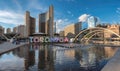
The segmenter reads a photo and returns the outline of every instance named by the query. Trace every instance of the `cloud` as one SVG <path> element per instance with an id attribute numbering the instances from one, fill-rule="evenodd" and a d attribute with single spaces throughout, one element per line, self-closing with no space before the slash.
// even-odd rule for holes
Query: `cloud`
<path id="1" fill-rule="evenodd" d="M 73 17 L 74 15 L 70 12 L 72 11 L 67 11 L 68 14 Z"/>
<path id="2" fill-rule="evenodd" d="M 70 12 L 72 11 L 67 11 L 68 14 L 73 17 L 74 15 Z"/>
<path id="3" fill-rule="evenodd" d="M 117 8 L 116 13 L 120 14 L 120 8 Z"/>
<path id="4" fill-rule="evenodd" d="M 120 10 L 120 8 L 117 8 L 117 10 Z"/>
<path id="5" fill-rule="evenodd" d="M 1 23 L 10 24 L 19 25 L 20 24 L 24 24 L 24 15 L 18 13 L 6 11 L 4 10 L 0 10 L 0 21 Z"/>
<path id="6" fill-rule="evenodd" d="M 68 14 L 71 14 L 71 11 L 67 11 Z"/>
<path id="7" fill-rule="evenodd" d="M 79 22 L 86 22 L 86 21 L 90 15 L 86 14 L 82 14 L 84 15 L 79 16 L 78 20 L 79 18 Z"/>

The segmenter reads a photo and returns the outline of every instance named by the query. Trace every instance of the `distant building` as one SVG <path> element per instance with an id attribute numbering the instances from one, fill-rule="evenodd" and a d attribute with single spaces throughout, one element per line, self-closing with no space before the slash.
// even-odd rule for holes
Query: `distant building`
<path id="1" fill-rule="evenodd" d="M 7 34 L 11 33 L 11 28 L 7 28 L 6 34 L 7 32 Z"/>
<path id="2" fill-rule="evenodd" d="M 87 21 L 88 21 L 88 28 L 92 28 L 96 27 L 98 20 L 96 17 L 92 16 L 90 16 Z"/>
<path id="3" fill-rule="evenodd" d="M 25 14 L 26 19 L 25 17 L 26 23 L 26 35 L 27 37 L 33 35 L 34 32 L 35 34 L 35 18 L 34 18 L 30 16 L 30 12 L 28 11 L 26 11 L 26 16 Z"/>
<path id="4" fill-rule="evenodd" d="M 108 29 L 116 33 L 116 34 L 120 35 L 120 25 L 113 24 L 111 25 L 107 25 L 107 28 L 105 29 Z M 104 31 L 104 37 L 107 38 L 111 38 L 118 37 L 116 35 L 109 31 Z"/>
<path id="5" fill-rule="evenodd" d="M 20 37 L 25 37 L 25 25 L 19 25 L 17 28 L 17 33 L 20 34 Z"/>
<path id="6" fill-rule="evenodd" d="M 64 35 L 64 31 L 60 31 L 59 34 L 62 38 Z"/>
<path id="7" fill-rule="evenodd" d="M 14 27 L 13 29 L 13 33 L 17 33 L 17 27 Z"/>
<path id="8" fill-rule="evenodd" d="M 4 29 L 1 25 L 0 27 L 0 35 L 3 34 L 4 34 Z"/>
<path id="9" fill-rule="evenodd" d="M 64 36 L 66 36 L 70 38 L 74 38 L 81 30 L 82 29 L 81 22 L 80 22 L 73 24 L 69 25 L 64 28 Z"/>
<path id="10" fill-rule="evenodd" d="M 54 9 L 52 5 L 49 7 L 49 11 L 45 13 L 41 13 L 39 16 L 39 32 L 44 33 L 50 36 L 54 36 L 54 12 L 53 14 Z"/>
<path id="11" fill-rule="evenodd" d="M 75 35 L 79 34 L 80 30 L 81 32 L 82 26 L 82 22 L 79 22 L 75 23 Z"/>

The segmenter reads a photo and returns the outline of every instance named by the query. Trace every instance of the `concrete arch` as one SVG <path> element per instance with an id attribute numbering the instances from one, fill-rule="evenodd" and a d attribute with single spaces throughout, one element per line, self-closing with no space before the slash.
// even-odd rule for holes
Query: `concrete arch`
<path id="1" fill-rule="evenodd" d="M 102 29 L 100 30 L 107 30 L 109 32 L 114 34 L 120 38 L 120 35 L 119 35 L 116 33 L 108 29 L 100 27 L 96 27 L 94 28 L 90 28 L 82 31 L 77 35 L 75 36 L 74 41 L 80 36 L 78 35 L 80 35 L 84 32 L 90 30 L 98 29 L 98 30 Z"/>
<path id="2" fill-rule="evenodd" d="M 16 34 L 16 35 L 12 37 L 12 39 L 19 35 L 20 34 Z"/>
<path id="3" fill-rule="evenodd" d="M 3 33 L 2 35 L 7 41 L 11 40 L 17 36 L 20 34 L 18 34 L 14 35 L 11 39 L 7 38 Z"/>
<path id="4" fill-rule="evenodd" d="M 95 30 L 93 31 L 92 31 L 83 36 L 84 37 L 80 40 L 83 41 L 84 38 L 91 34 L 97 32 L 101 32 L 105 30 Z"/>
<path id="5" fill-rule="evenodd" d="M 89 37 L 86 41 L 87 44 L 88 42 L 91 38 L 97 34 L 101 33 L 105 33 L 103 32 L 98 32 Z"/>
<path id="6" fill-rule="evenodd" d="M 1 35 L 7 40 L 9 40 L 9 38 L 8 38 L 3 34 Z"/>

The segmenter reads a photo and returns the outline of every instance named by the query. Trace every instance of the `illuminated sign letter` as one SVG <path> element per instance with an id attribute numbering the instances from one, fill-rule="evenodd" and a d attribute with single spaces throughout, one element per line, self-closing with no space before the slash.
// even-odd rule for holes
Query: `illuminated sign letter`
<path id="1" fill-rule="evenodd" d="M 38 37 L 34 37 L 34 42 L 39 42 L 39 38 Z"/>

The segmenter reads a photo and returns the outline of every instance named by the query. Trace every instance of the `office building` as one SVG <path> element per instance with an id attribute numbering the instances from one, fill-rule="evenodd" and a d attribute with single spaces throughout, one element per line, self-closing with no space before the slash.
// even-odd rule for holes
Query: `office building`
<path id="1" fill-rule="evenodd" d="M 26 16 L 25 14 L 26 19 L 25 17 L 26 25 L 26 37 L 33 35 L 34 32 L 35 34 L 35 18 L 34 18 L 30 16 L 30 12 L 28 11 L 26 11 Z"/>
<path id="2" fill-rule="evenodd" d="M 50 10 L 45 13 L 41 13 L 39 16 L 39 32 L 47 34 L 49 36 L 54 36 L 54 16 L 53 12 L 54 10 L 52 4 L 49 8 L 49 9 Z"/>
<path id="3" fill-rule="evenodd" d="M 82 29 L 81 25 L 82 27 L 81 22 L 76 23 L 74 25 L 74 23 L 65 27 L 64 30 L 64 36 L 66 36 L 70 38 L 74 38 L 81 30 Z"/>
<path id="4" fill-rule="evenodd" d="M 39 32 L 47 34 L 48 32 L 48 21 L 46 20 L 47 14 L 48 13 L 43 13 L 39 15 Z"/>
<path id="5" fill-rule="evenodd" d="M 92 28 L 96 27 L 98 21 L 96 17 L 92 16 L 90 16 L 87 21 L 88 23 L 88 28 Z"/>

